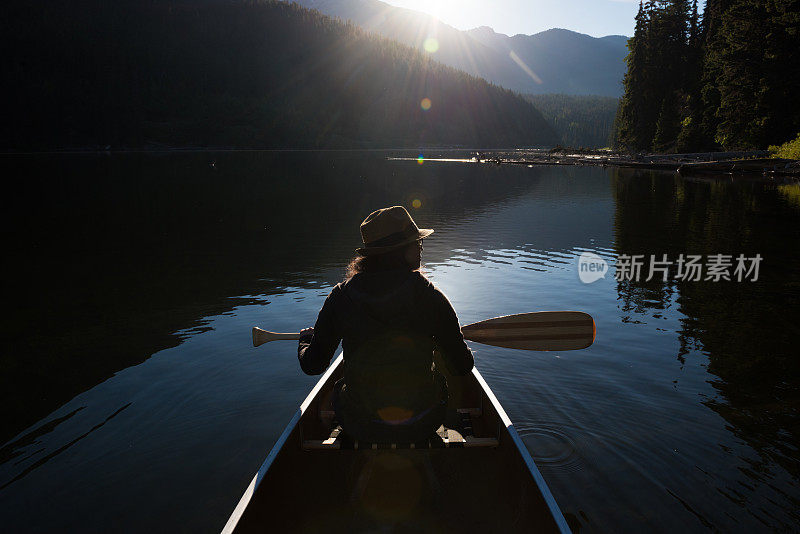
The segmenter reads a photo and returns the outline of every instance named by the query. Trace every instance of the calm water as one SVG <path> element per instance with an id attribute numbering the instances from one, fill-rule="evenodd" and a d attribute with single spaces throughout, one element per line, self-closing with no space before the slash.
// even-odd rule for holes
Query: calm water
<path id="1" fill-rule="evenodd" d="M 599 327 L 596 342 L 587 351 L 536 353 L 474 345 L 476 363 L 514 421 L 573 528 L 585 532 L 797 530 L 800 520 L 798 319 L 800 315 L 800 189 L 797 185 L 690 181 L 675 176 L 595 168 L 533 168 L 435 162 L 387 161 L 385 152 L 338 153 L 244 153 L 143 156 L 5 157 L 6 177 L 20 188 L 5 198 L 6 306 L 1 360 L 0 511 L 5 531 L 215 532 L 221 528 L 253 474 L 316 378 L 301 375 L 292 341 L 251 348 L 250 326 L 292 332 L 309 325 L 359 242 L 358 222 L 372 210 L 385 205 L 421 203 L 412 213 L 420 225 L 437 229 L 425 245 L 426 272 L 449 296 L 463 323 L 516 312 L 571 309 L 592 313 Z M 758 282 L 617 282 L 612 275 L 588 285 L 578 279 L 577 257 L 588 250 L 613 263 L 618 254 L 760 254 L 764 257 Z"/>

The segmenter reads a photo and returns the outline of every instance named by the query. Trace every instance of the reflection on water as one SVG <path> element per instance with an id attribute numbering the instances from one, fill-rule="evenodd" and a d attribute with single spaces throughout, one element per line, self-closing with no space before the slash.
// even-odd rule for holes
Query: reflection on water
<path id="1" fill-rule="evenodd" d="M 617 249 L 619 253 L 717 254 L 760 254 L 766 259 L 758 283 L 666 282 L 620 283 L 617 290 L 629 309 L 645 321 L 662 318 L 674 308 L 684 316 L 677 332 L 679 348 L 675 359 L 684 366 L 689 358 L 707 357 L 708 378 L 716 394 L 704 396 L 702 403 L 726 419 L 732 433 L 749 447 L 746 453 L 737 453 L 741 461 L 739 469 L 748 475 L 747 483 L 733 478 L 726 480 L 717 472 L 704 473 L 704 481 L 763 525 L 774 525 L 775 519 L 785 517 L 786 525 L 797 524 L 798 514 L 775 509 L 776 502 L 797 510 L 797 481 L 800 471 L 797 443 L 800 436 L 800 362 L 797 358 L 797 321 L 800 316 L 800 212 L 790 192 L 795 187 L 758 184 L 685 183 L 680 180 L 642 180 L 635 176 L 619 176 L 615 182 Z M 767 497 L 755 490 L 761 485 L 769 485 L 774 492 Z M 782 486 L 786 478 L 792 478 L 789 488 Z M 719 443 L 721 447 L 733 452 L 729 444 Z M 657 227 L 658 233 L 644 230 Z"/>
<path id="2" fill-rule="evenodd" d="M 156 156 L 6 158 L 5 164 L 23 187 L 6 213 L 13 272 L 7 300 L 12 316 L 3 333 L 0 471 L 0 510 L 15 531 L 58 529 L 99 531 L 123 522 L 135 531 L 219 531 L 259 463 L 315 380 L 300 373 L 293 343 L 273 343 L 256 350 L 250 346 L 249 327 L 256 324 L 278 331 L 294 331 L 309 324 L 359 242 L 358 222 L 376 207 L 400 203 L 410 208 L 420 225 L 437 229 L 425 245 L 426 274 L 449 295 L 463 323 L 524 311 L 575 309 L 593 314 L 599 327 L 595 345 L 581 352 L 533 353 L 474 345 L 477 364 L 516 424 L 574 529 L 588 531 L 791 529 L 798 521 L 798 366 L 793 338 L 800 313 L 800 212 L 792 186 L 687 181 L 670 175 L 587 168 L 523 168 L 450 162 L 387 161 L 384 153 L 308 153 L 195 154 Z M 594 252 L 612 264 L 618 254 L 761 254 L 765 259 L 757 283 L 616 282 L 611 275 L 590 285 L 579 282 L 575 261 L 582 252 Z"/>

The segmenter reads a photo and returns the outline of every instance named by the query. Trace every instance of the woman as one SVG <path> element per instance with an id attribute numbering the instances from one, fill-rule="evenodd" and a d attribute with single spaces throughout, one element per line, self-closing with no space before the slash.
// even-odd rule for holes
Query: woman
<path id="1" fill-rule="evenodd" d="M 353 439 L 370 442 L 414 442 L 428 439 L 444 420 L 447 397 L 446 380 L 433 366 L 432 352 L 437 348 L 448 371 L 454 375 L 467 375 L 473 367 L 473 357 L 462 336 L 457 316 L 447 298 L 419 272 L 423 238 L 432 234 L 433 230 L 419 229 L 407 211 L 401 205 L 374 211 L 361 224 L 363 246 L 349 266 L 347 279 L 333 288 L 320 311 L 315 327 L 301 330 L 298 353 L 301 367 L 306 374 L 320 374 L 327 368 L 341 340 L 344 353 L 344 379 L 337 384 L 334 402 L 338 420 L 346 434 Z"/>

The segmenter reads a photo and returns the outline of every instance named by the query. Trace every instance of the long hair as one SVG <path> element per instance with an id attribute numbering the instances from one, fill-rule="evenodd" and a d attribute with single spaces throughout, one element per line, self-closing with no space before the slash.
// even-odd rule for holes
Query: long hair
<path id="1" fill-rule="evenodd" d="M 406 258 L 406 251 L 413 246 L 418 246 L 416 242 L 413 242 L 407 246 L 398 248 L 385 253 L 365 256 L 358 255 L 351 260 L 347 267 L 345 279 L 348 280 L 357 274 L 365 273 L 404 269 L 411 271 L 419 269 L 416 265 L 411 265 Z"/>

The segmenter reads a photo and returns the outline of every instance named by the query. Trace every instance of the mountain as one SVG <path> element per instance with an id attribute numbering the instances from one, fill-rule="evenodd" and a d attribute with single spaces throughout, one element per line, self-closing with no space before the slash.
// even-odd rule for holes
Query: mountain
<path id="1" fill-rule="evenodd" d="M 532 104 L 517 94 L 444 65 L 417 50 L 292 4 L 271 1 L 201 2 L 169 1 L 46 0 L 13 5 L 6 13 L 9 24 L 0 39 L 8 50 L 14 50 L 5 67 L 11 81 L 2 106 L 7 123 L 15 126 L 0 133 L 0 148 L 21 150 L 53 148 L 171 146 L 218 146 L 272 148 L 339 148 L 449 146 L 491 147 L 552 146 L 560 139 Z"/>
<path id="2" fill-rule="evenodd" d="M 515 61 L 515 66 L 522 71 L 526 65 L 534 75 L 530 75 L 526 85 L 535 89 L 527 92 L 533 94 L 556 93 L 583 95 L 621 96 L 621 80 L 624 75 L 627 37 L 621 36 L 611 36 L 597 38 L 563 29 L 552 29 L 533 35 L 518 35 L 511 37 L 495 33 L 488 27 L 468 31 L 469 35 L 483 44 L 508 55 L 512 59 L 515 54 L 521 61 Z M 524 87 L 510 85 L 512 89 L 523 91 Z"/>
<path id="3" fill-rule="evenodd" d="M 557 93 L 611 96 L 620 97 L 622 89 L 621 82 L 626 67 L 625 62 L 627 37 L 621 36 L 593 37 L 562 29 L 553 29 L 532 35 L 509 36 L 497 33 L 486 26 L 467 31 L 460 31 L 426 14 L 392 6 L 378 0 L 295 0 L 300 4 L 329 15 L 351 21 L 365 29 L 399 41 L 424 51 L 427 38 L 435 38 L 439 48 L 430 55 L 443 63 L 516 91 L 533 94 Z"/>

